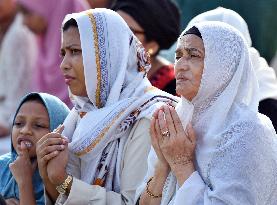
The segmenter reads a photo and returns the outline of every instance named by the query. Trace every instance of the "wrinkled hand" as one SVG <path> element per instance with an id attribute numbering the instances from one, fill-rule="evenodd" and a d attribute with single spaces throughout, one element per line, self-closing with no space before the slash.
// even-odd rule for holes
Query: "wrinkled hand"
<path id="1" fill-rule="evenodd" d="M 190 124 L 187 128 L 185 132 L 182 125 L 182 124 L 174 108 L 170 106 L 163 106 L 158 112 L 156 122 L 155 131 L 157 135 L 157 140 L 161 151 L 164 157 L 170 166 L 173 172 L 178 172 L 188 166 L 193 166 L 193 162 L 195 149 L 196 145 L 196 139 L 194 131 Z"/>
<path id="2" fill-rule="evenodd" d="M 63 126 L 59 126 L 54 132 L 49 133 L 41 138 L 37 143 L 36 148 L 37 157 L 39 170 L 41 176 L 44 182 L 45 181 L 51 180 L 47 168 L 50 161 L 55 158 L 64 150 L 67 145 L 67 139 L 63 138 L 61 134 L 64 128 Z M 59 169 L 60 165 L 56 165 L 55 169 L 58 173 L 58 167 Z M 52 166 L 49 166 L 50 171 L 53 169 Z M 63 164 L 63 162 L 60 163 Z"/>
<path id="3" fill-rule="evenodd" d="M 19 154 L 19 155 L 15 161 L 9 164 L 9 167 L 11 171 L 13 176 L 18 184 L 20 185 L 28 183 L 32 183 L 32 177 L 34 173 L 37 166 L 37 164 L 36 159 L 32 164 L 29 155 L 29 153 L 27 147 L 24 143 L 25 142 L 21 142 L 21 150 Z"/>
<path id="4" fill-rule="evenodd" d="M 20 203 L 17 199 L 13 198 L 9 198 L 11 199 L 7 199 L 5 200 L 6 204 L 7 205 L 20 205 Z"/>
<path id="5" fill-rule="evenodd" d="M 157 129 L 159 128 L 158 119 L 157 121 L 159 110 L 159 109 L 155 111 L 151 120 L 150 130 L 151 142 L 152 145 L 158 158 L 158 164 L 162 167 L 166 169 L 169 169 L 169 165 L 163 154 L 159 144 L 158 138 L 158 134 L 156 130 Z"/>

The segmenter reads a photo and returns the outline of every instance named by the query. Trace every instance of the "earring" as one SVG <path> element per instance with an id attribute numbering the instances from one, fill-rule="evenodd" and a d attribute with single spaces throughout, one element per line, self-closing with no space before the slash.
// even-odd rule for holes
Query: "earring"
<path id="1" fill-rule="evenodd" d="M 150 56 L 153 54 L 153 49 L 151 48 L 147 50 L 149 51 L 148 52 Z"/>

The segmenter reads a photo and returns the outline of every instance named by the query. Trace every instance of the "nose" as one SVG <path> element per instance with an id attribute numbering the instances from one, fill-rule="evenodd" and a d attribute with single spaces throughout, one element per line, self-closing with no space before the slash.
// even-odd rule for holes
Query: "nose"
<path id="1" fill-rule="evenodd" d="M 70 69 L 71 67 L 70 58 L 66 53 L 65 56 L 64 56 L 60 65 L 60 67 L 62 71 L 63 72 L 64 72 Z"/>
<path id="2" fill-rule="evenodd" d="M 32 129 L 31 125 L 26 123 L 20 130 L 20 133 L 24 135 L 31 135 L 32 133 Z"/>
<path id="3" fill-rule="evenodd" d="M 187 58 L 183 56 L 183 57 L 178 60 L 176 60 L 174 65 L 175 71 L 176 72 L 180 71 L 181 70 L 185 71 L 188 70 L 189 70 L 189 65 L 188 58 Z"/>

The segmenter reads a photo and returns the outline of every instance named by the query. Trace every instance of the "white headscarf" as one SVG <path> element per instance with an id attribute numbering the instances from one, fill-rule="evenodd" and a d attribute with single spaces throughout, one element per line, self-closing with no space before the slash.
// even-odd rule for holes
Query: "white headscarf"
<path id="1" fill-rule="evenodd" d="M 205 50 L 204 67 L 199 91 L 192 101 L 194 108 L 194 112 L 192 118 L 192 123 L 196 133 L 197 139 L 197 145 L 195 153 L 196 159 L 195 164 L 198 171 L 206 185 L 205 192 L 199 199 L 197 204 L 220 204 L 229 200 L 228 204 L 244 204 L 243 199 L 249 197 L 253 204 L 257 204 L 270 198 L 269 194 L 273 191 L 272 186 L 276 186 L 277 168 L 277 139 L 273 126 L 268 118 L 258 113 L 258 84 L 250 61 L 248 49 L 245 40 L 237 30 L 227 24 L 220 22 L 203 22 L 190 25 L 197 27 L 201 34 L 203 41 Z M 171 172 L 165 183 L 163 192 L 162 205 L 167 204 L 172 204 L 174 196 L 178 187 L 176 184 L 176 179 Z M 154 152 L 150 152 L 148 164 L 150 166 L 147 178 L 153 174 L 153 162 L 156 158 Z M 236 192 L 236 186 L 240 186 L 246 193 Z M 242 201 L 238 200 L 232 200 L 235 196 L 242 197 Z M 222 199 L 221 203 L 216 203 L 217 199 Z M 266 189 L 260 189 L 266 185 Z M 225 186 L 229 189 L 224 190 Z"/>
<path id="2" fill-rule="evenodd" d="M 140 43 L 134 36 L 125 22 L 117 13 L 107 9 L 94 9 L 79 13 L 71 14 L 65 17 L 64 24 L 71 19 L 75 19 L 77 23 L 80 36 L 82 50 L 86 89 L 88 94 L 88 98 L 84 97 L 71 96 L 75 106 L 64 123 L 65 127 L 63 134 L 69 138 L 70 142 L 69 146 L 71 159 L 79 161 L 79 167 L 68 167 L 69 171 L 75 176 L 88 183 L 105 186 L 107 190 L 120 191 L 120 166 L 121 156 L 124 145 L 135 122 L 143 117 L 150 118 L 154 110 L 163 103 L 170 103 L 177 100 L 172 96 L 153 88 L 148 80 L 145 76 L 150 67 L 149 57 Z M 82 118 L 82 113 L 86 113 Z"/>
<path id="3" fill-rule="evenodd" d="M 240 31 L 245 39 L 249 48 L 250 58 L 257 76 L 259 84 L 259 101 L 269 98 L 277 99 L 277 80 L 275 72 L 273 68 L 269 66 L 266 60 L 260 56 L 259 52 L 253 47 L 251 47 L 252 43 L 250 35 L 247 24 L 243 18 L 239 14 L 232 10 L 221 7 L 202 13 L 193 18 L 189 23 L 187 28 L 190 28 L 192 24 L 199 22 L 208 21 L 217 21 L 224 22 L 232 26 Z"/>

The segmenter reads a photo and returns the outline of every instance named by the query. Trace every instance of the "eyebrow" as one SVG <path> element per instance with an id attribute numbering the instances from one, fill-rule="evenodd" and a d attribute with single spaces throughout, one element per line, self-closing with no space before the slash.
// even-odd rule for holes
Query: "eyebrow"
<path id="1" fill-rule="evenodd" d="M 183 49 L 189 52 L 198 52 L 202 55 L 204 55 L 204 53 L 198 49 L 197 48 L 193 48 L 183 47 L 181 48 L 177 48 L 175 52 L 176 53 L 181 52 L 182 48 Z"/>
<path id="2" fill-rule="evenodd" d="M 47 117 L 43 116 L 38 116 L 33 119 L 38 120 L 45 120 L 49 121 Z M 26 115 L 20 115 L 20 114 L 16 116 L 15 120 L 19 118 L 19 119 L 23 119 L 26 118 Z"/>
<path id="3" fill-rule="evenodd" d="M 81 45 L 79 44 L 71 44 L 65 47 L 66 48 L 61 48 L 61 50 L 65 49 L 69 49 L 76 46 L 77 47 L 81 47 Z"/>

